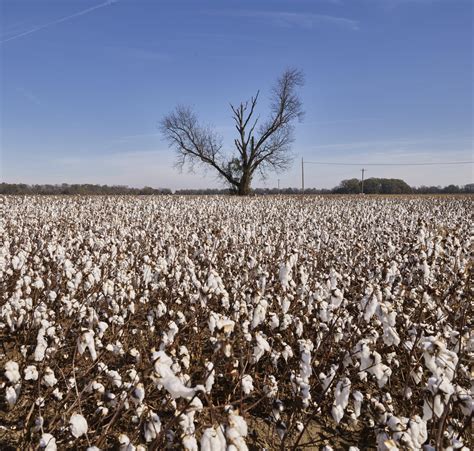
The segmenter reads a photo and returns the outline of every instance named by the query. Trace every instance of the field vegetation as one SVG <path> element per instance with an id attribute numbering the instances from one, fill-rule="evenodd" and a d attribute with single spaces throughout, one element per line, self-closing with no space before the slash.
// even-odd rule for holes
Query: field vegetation
<path id="1" fill-rule="evenodd" d="M 3 449 L 117 449 L 124 450 L 167 449 L 205 450 L 292 449 L 468 450 L 471 446 L 473 337 L 470 275 L 470 197 L 375 197 L 267 196 L 263 197 L 97 196 L 0 196 L 0 311 L 0 441 Z"/>

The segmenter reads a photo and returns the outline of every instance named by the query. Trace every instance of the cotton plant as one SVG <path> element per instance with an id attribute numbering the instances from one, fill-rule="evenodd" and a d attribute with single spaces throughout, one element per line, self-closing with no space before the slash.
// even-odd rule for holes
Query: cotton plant
<path id="1" fill-rule="evenodd" d="M 173 361 L 163 350 L 153 353 L 152 358 L 154 362 L 155 378 L 157 385 L 163 387 L 170 395 L 173 399 L 182 398 L 191 398 L 200 391 L 205 391 L 206 389 L 201 385 L 194 387 L 187 387 L 180 378 L 176 375 L 172 369 Z"/>
<path id="2" fill-rule="evenodd" d="M 299 346 L 301 355 L 300 360 L 300 369 L 298 377 L 296 377 L 296 382 L 299 388 L 300 395 L 302 399 L 303 407 L 308 407 L 311 401 L 310 384 L 310 378 L 312 375 L 312 370 L 311 353 L 314 348 L 314 346 L 312 342 L 308 340 L 299 340 Z"/>

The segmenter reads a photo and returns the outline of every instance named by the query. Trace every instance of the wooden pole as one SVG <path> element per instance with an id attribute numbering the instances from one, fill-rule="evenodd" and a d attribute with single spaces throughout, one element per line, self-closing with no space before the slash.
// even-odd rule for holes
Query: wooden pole
<path id="1" fill-rule="evenodd" d="M 304 161 L 302 157 L 301 162 L 301 170 L 302 190 L 302 194 L 304 194 L 305 187 L 304 186 Z"/>

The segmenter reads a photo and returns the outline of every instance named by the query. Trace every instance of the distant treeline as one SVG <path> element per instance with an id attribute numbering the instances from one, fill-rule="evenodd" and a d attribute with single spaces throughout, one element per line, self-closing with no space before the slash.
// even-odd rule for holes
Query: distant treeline
<path id="1" fill-rule="evenodd" d="M 404 181 L 400 179 L 376 178 L 369 178 L 363 181 L 363 187 L 361 180 L 355 178 L 344 180 L 336 187 L 330 191 L 334 194 L 355 194 L 363 192 L 366 194 L 449 194 L 474 193 L 474 184 L 470 184 L 463 186 L 453 185 L 449 185 L 445 187 L 437 186 L 429 186 L 411 187 Z"/>
<path id="2" fill-rule="evenodd" d="M 30 194 L 51 195 L 165 195 L 174 194 L 170 189 L 162 188 L 155 189 L 150 187 L 136 188 L 120 185 L 115 186 L 87 184 L 33 185 L 0 183 L 0 194 L 7 194 L 26 195 Z M 445 187 L 437 186 L 430 186 L 410 187 L 407 183 L 400 179 L 369 178 L 364 180 L 363 189 L 364 194 L 453 194 L 474 193 L 474 183 L 463 186 L 449 185 Z M 331 189 L 305 188 L 305 194 L 357 194 L 362 192 L 362 182 L 358 179 L 354 178 L 342 181 L 339 185 Z M 177 195 L 201 195 L 234 194 L 230 189 L 183 189 L 173 192 Z M 251 191 L 254 195 L 288 194 L 301 194 L 301 188 L 256 188 Z"/>
<path id="3" fill-rule="evenodd" d="M 105 185 L 83 184 L 38 185 L 16 184 L 0 183 L 0 194 L 20 194 L 24 195 L 29 194 L 54 195 L 75 195 L 79 194 L 88 195 L 168 195 L 173 193 L 170 189 L 157 189 L 149 187 L 139 188 L 133 188 L 122 185 L 115 185 L 111 186 Z"/>

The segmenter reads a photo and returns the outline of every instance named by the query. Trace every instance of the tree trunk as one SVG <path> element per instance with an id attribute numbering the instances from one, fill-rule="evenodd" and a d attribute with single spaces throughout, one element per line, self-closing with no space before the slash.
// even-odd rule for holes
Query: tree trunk
<path id="1" fill-rule="evenodd" d="M 244 172 L 240 180 L 238 187 L 238 195 L 240 196 L 249 195 L 250 193 L 251 180 L 251 176 L 248 172 Z"/>

